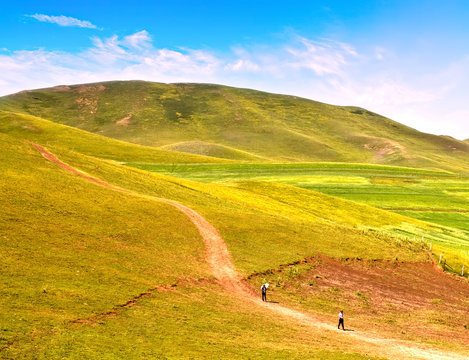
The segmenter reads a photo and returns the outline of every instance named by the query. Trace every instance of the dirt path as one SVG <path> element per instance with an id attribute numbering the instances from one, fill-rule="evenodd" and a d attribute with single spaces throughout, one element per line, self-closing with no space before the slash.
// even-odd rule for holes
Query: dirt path
<path id="1" fill-rule="evenodd" d="M 201 235 L 205 244 L 207 260 L 214 276 L 225 289 L 258 306 L 267 309 L 287 318 L 293 319 L 304 325 L 323 330 L 334 331 L 340 336 L 346 336 L 354 338 L 361 342 L 360 349 L 367 353 L 382 357 L 386 357 L 393 360 L 415 359 L 430 360 L 468 360 L 469 357 L 453 353 L 446 353 L 431 349 L 424 346 L 400 340 L 381 338 L 373 334 L 357 331 L 343 332 L 337 330 L 336 326 L 322 322 L 305 313 L 282 306 L 274 303 L 262 302 L 249 285 L 243 281 L 242 277 L 237 271 L 231 259 L 231 255 L 223 239 L 215 228 L 204 218 L 194 210 L 174 201 L 160 198 L 144 196 L 173 206 L 182 212 L 194 223 Z M 46 159 L 57 164 L 66 170 L 85 179 L 110 189 L 139 196 L 140 194 L 118 187 L 84 173 L 61 161 L 46 149 L 39 145 L 31 143 L 41 154 Z"/>

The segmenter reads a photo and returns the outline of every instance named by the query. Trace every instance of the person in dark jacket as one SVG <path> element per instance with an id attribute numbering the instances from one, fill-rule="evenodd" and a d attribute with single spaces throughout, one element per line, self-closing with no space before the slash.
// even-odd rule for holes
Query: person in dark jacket
<path id="1" fill-rule="evenodd" d="M 262 297 L 262 301 L 267 301 L 266 295 L 268 286 L 270 285 L 266 283 L 261 286 Z"/>

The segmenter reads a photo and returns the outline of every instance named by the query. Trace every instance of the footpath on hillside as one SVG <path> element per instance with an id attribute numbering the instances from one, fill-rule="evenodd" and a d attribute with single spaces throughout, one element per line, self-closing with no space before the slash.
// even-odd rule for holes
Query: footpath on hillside
<path id="1" fill-rule="evenodd" d="M 252 303 L 256 306 L 262 307 L 304 325 L 331 332 L 331 336 L 335 336 L 338 331 L 336 326 L 322 322 L 305 313 L 285 307 L 275 303 L 262 302 L 250 286 L 245 282 L 240 274 L 236 269 L 231 259 L 231 255 L 223 239 L 215 228 L 203 217 L 194 210 L 175 201 L 156 197 L 144 196 L 173 206 L 185 214 L 194 224 L 200 233 L 205 245 L 207 261 L 214 276 L 224 289 Z M 339 333 L 343 336 L 349 336 L 363 343 L 367 353 L 395 360 L 412 359 L 433 360 L 468 360 L 469 357 L 453 353 L 443 352 L 402 340 L 381 338 L 376 335 L 358 331 Z M 136 196 L 142 196 L 141 194 L 116 186 L 82 172 L 63 162 L 45 148 L 35 143 L 30 144 L 37 149 L 44 158 L 55 163 L 67 171 L 99 185 L 113 190 Z"/>

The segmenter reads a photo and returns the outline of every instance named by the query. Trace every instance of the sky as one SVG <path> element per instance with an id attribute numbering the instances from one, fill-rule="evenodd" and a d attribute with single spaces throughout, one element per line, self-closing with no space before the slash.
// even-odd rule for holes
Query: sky
<path id="1" fill-rule="evenodd" d="M 110 1 L 98 0 L 40 1 L 19 0 L 3 3 L 0 15 L 0 96 L 28 89 L 113 80 L 143 80 L 159 82 L 188 82 L 213 83 L 299 96 L 331 104 L 360 106 L 421 131 L 463 139 L 469 138 L 469 3 L 465 0 L 359 0 L 266 1 L 262 0 L 196 0 Z"/>

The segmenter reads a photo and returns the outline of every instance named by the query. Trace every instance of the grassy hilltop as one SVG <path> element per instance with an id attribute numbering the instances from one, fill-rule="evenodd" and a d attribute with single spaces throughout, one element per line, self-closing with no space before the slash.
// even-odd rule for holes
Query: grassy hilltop
<path id="1" fill-rule="evenodd" d="M 469 230 L 465 222 L 469 209 L 469 177 L 440 169 L 466 171 L 459 158 L 467 158 L 462 142 L 420 133 L 361 109 L 335 107 L 302 99 L 210 85 L 167 85 L 139 82 L 116 82 L 30 91 L 0 99 L 0 258 L 2 262 L 0 297 L 0 359 L 145 359 L 243 359 L 247 358 L 353 360 L 384 359 L 383 349 L 346 334 L 307 327 L 231 294 L 216 282 L 206 260 L 203 240 L 187 216 L 154 198 L 164 198 L 180 202 L 201 214 L 220 232 L 245 283 L 256 293 L 264 281 L 272 283 L 269 298 L 334 326 L 339 308 L 345 309 L 349 328 L 379 337 L 399 339 L 446 351 L 467 353 L 469 334 L 467 315 L 468 279 L 436 271 L 427 251 L 430 240 L 434 259 L 443 253 L 449 272 L 459 273 L 463 263 L 469 265 Z M 346 136 L 345 118 L 364 136 L 376 125 L 376 137 L 387 137 L 407 146 L 405 155 L 427 169 L 365 164 L 375 162 L 409 165 L 401 155 L 384 152 Z M 70 173 L 42 157 L 30 142 L 42 144 L 62 161 L 86 174 L 131 191 L 126 194 L 105 188 Z M 348 161 L 355 157 L 364 163 L 297 163 L 306 160 Z M 313 152 L 327 142 L 330 150 Z M 423 158 L 443 148 L 439 157 Z M 272 163 L 288 159 L 296 162 Z"/>
<path id="2" fill-rule="evenodd" d="M 118 81 L 26 91 L 1 98 L 0 109 L 33 115 L 109 137 L 143 145 L 173 149 L 190 153 L 244 160 L 285 161 L 331 161 L 373 163 L 468 171 L 469 144 L 448 137 L 425 134 L 364 109 L 353 107 L 334 106 L 292 96 L 278 95 L 251 90 L 204 84 L 165 84 L 136 81 Z"/>

